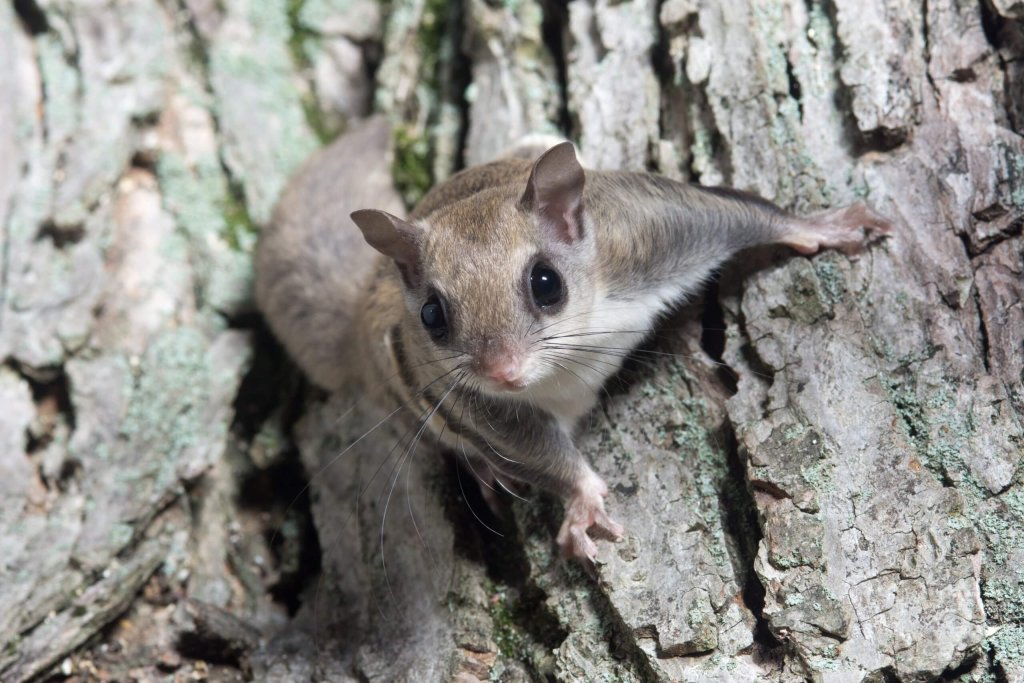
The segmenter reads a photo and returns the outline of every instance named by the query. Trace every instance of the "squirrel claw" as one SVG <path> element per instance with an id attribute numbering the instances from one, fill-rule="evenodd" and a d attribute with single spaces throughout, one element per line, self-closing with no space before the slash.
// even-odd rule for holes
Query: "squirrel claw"
<path id="1" fill-rule="evenodd" d="M 604 508 L 604 498 L 607 494 L 607 487 L 601 479 L 594 475 L 585 485 L 580 487 L 570 499 L 566 508 L 565 518 L 557 536 L 557 543 L 565 556 L 595 562 L 597 547 L 588 533 L 592 529 L 595 536 L 609 540 L 619 540 L 624 532 L 623 527 L 609 517 Z"/>

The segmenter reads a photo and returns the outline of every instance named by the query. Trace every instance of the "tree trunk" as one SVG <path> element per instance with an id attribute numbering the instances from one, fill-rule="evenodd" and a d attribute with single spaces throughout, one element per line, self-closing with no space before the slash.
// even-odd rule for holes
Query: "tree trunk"
<path id="1" fill-rule="evenodd" d="M 0 5 L 0 552 L 0 680 L 95 679 L 327 680 L 920 681 L 1024 681 L 1024 236 L 1024 6 L 1016 0 L 663 2 L 426 0 L 18 0 Z M 743 187 L 803 213 L 863 198 L 898 225 L 894 236 L 856 258 L 760 253 L 726 267 L 702 304 L 680 311 L 612 384 L 578 443 L 610 485 L 609 510 L 628 530 L 620 544 L 602 543 L 595 574 L 556 557 L 559 502 L 528 491 L 497 518 L 454 461 L 424 453 L 381 457 L 401 436 L 386 423 L 347 451 L 378 420 L 347 395 L 323 396 L 305 386 L 253 314 L 250 250 L 288 176 L 310 152 L 374 109 L 394 122 L 394 179 L 407 204 L 462 165 L 486 161 L 530 131 L 568 134 L 591 168 L 653 169 L 678 179 Z"/>

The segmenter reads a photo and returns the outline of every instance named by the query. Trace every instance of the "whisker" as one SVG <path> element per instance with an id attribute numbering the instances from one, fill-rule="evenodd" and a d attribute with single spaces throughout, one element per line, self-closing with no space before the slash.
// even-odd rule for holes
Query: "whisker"
<path id="1" fill-rule="evenodd" d="M 522 465 L 519 461 L 514 460 L 498 452 L 484 436 L 480 433 L 480 437 L 491 451 L 500 458 L 505 461 L 513 464 Z"/>
<path id="2" fill-rule="evenodd" d="M 367 391 L 355 399 L 350 407 L 342 413 L 332 422 L 331 427 L 335 427 L 357 407 L 361 403 L 368 400 L 368 396 L 373 392 Z M 451 355 L 438 358 L 409 366 L 409 369 L 415 369 L 454 359 L 464 355 L 464 353 L 460 352 Z M 392 372 L 392 374 L 378 382 L 377 387 L 383 386 L 400 375 L 399 371 Z"/>
<path id="3" fill-rule="evenodd" d="M 490 411 L 488 409 L 483 416 L 483 421 L 488 424 L 487 425 L 490 429 L 490 431 L 494 432 L 498 437 L 503 438 L 505 437 L 505 434 L 500 430 L 492 424 L 490 424 L 490 420 L 486 419 L 491 416 L 490 415 Z M 481 434 L 478 434 L 481 439 L 482 437 L 485 443 L 487 439 Z M 494 451 L 494 447 L 493 446 L 490 450 Z M 478 406 L 479 402 L 479 401 L 475 402 Z M 486 403 L 484 403 L 484 407 L 486 408 Z M 516 416 L 517 420 L 518 418 L 518 413 Z M 490 446 L 489 442 L 487 445 Z M 516 462 L 514 461 L 509 461 L 512 462 Z"/>
<path id="4" fill-rule="evenodd" d="M 440 375 L 412 395 L 409 399 L 398 406 L 342 450 L 321 466 L 310 476 L 305 484 L 293 498 L 286 508 L 286 512 L 291 510 L 312 485 L 314 480 L 321 476 L 340 459 L 368 436 L 379 428 L 401 411 L 432 386 L 454 372 L 460 369 L 461 365 Z M 342 420 L 354 411 L 361 401 L 365 399 L 365 395 L 357 400 L 333 422 L 332 427 L 336 427 Z M 281 529 L 276 529 L 270 540 L 271 547 L 276 541 Z M 429 365 L 442 359 L 437 359 L 420 365 Z M 365 488 L 360 493 L 360 498 L 365 491 Z M 458 355 L 445 358 L 450 359 Z"/>
<path id="5" fill-rule="evenodd" d="M 554 357 L 586 367 L 598 375 L 608 374 L 595 366 L 590 362 L 602 362 L 611 365 L 606 361 L 590 356 L 583 358 L 568 352 L 562 352 Z M 607 389 L 607 385 L 614 381 L 618 386 L 628 387 L 630 383 L 626 378 L 620 376 L 618 372 L 621 368 L 621 364 L 616 364 L 616 372 L 605 379 L 602 385 L 602 390 L 607 397 L 612 398 Z M 615 358 L 625 359 L 632 358 L 632 362 L 653 370 L 658 369 L 654 359 L 631 357 L 627 355 L 607 354 Z M 547 353 L 554 355 L 554 351 L 548 350 Z"/>
<path id="6" fill-rule="evenodd" d="M 423 387 L 410 397 L 410 399 L 397 407 L 360 436 L 322 466 L 310 477 L 310 481 L 303 487 L 292 502 L 293 505 L 309 488 L 313 479 L 318 477 L 349 451 L 419 396 L 436 383 L 461 368 L 457 367 L 442 374 Z M 352 406 L 346 414 L 351 412 L 356 406 Z"/>
<path id="7" fill-rule="evenodd" d="M 570 362 L 590 370 L 596 374 L 601 374 L 601 370 L 598 368 L 581 359 L 568 354 L 560 355 L 553 355 L 553 357 L 558 358 L 563 361 Z M 548 353 L 553 353 L 549 351 Z"/>
<path id="8" fill-rule="evenodd" d="M 369 479 L 361 488 L 355 499 L 352 517 L 357 514 L 362 502 L 363 498 L 369 489 L 380 474 L 386 464 L 391 460 L 393 455 L 398 449 L 400 445 L 408 439 L 419 423 L 419 420 L 430 411 L 429 407 L 421 412 L 416 420 L 403 432 L 384 456 Z M 463 367 L 460 365 L 452 370 L 441 375 L 426 385 L 418 391 L 407 401 L 400 406 L 398 410 L 409 405 L 414 400 L 426 391 L 431 386 L 453 372 L 460 370 Z M 374 605 L 383 620 L 388 621 L 389 617 L 384 612 L 379 601 L 374 600 Z M 379 427 L 383 420 L 373 427 L 370 431 Z M 334 458 L 332 462 L 345 453 L 343 452 Z M 397 410 L 391 413 L 385 420 L 394 415 Z M 354 443 L 344 450 L 346 451 L 353 447 Z M 392 466 L 391 472 L 395 472 L 395 466 Z M 361 439 L 367 435 L 365 434 L 359 438 Z"/>
<path id="9" fill-rule="evenodd" d="M 403 466 L 417 446 L 421 437 L 434 415 L 459 382 L 461 374 L 455 380 L 422 422 L 419 429 L 405 452 L 396 463 L 397 470 L 394 475 L 385 503 L 382 517 L 380 533 L 380 547 L 382 571 L 390 598 L 394 602 L 395 598 L 386 564 L 386 558 L 384 546 L 386 521 L 391 499 Z"/>
<path id="10" fill-rule="evenodd" d="M 420 420 L 432 409 L 428 407 L 423 410 L 415 421 L 399 437 L 381 460 L 368 481 L 362 487 L 356 497 L 353 515 L 357 514 L 362 502 L 363 497 L 377 478 L 385 466 L 392 458 L 397 450 L 400 454 L 398 459 L 392 467 L 388 475 L 389 481 L 402 458 L 403 451 L 398 451 L 400 445 L 408 439 L 410 446 L 413 442 L 411 435 L 421 424 Z M 375 599 L 373 604 L 384 621 L 390 621 L 389 617 L 384 613 L 379 601 Z M 394 596 L 388 581 L 388 588 L 393 600 Z M 382 564 L 383 562 L 383 551 L 382 553 Z"/>
<path id="11" fill-rule="evenodd" d="M 501 479 L 496 477 L 495 480 L 499 487 L 500 487 L 507 493 L 517 499 L 521 501 L 526 503 L 530 503 L 531 501 L 524 497 L 519 495 L 508 487 Z"/>
<path id="12" fill-rule="evenodd" d="M 481 477 L 473 465 L 471 460 L 468 455 L 463 442 L 460 441 L 461 451 L 464 457 L 467 466 L 470 470 L 479 484 L 487 488 L 493 492 L 497 493 L 497 490 L 489 483 Z"/>
<path id="13" fill-rule="evenodd" d="M 410 477 L 407 473 L 406 480 L 406 492 L 407 506 L 414 529 L 418 539 L 426 551 L 433 567 L 436 578 L 440 576 L 440 566 L 434 554 L 432 549 L 420 531 L 412 505 L 411 496 L 409 489 L 410 481 Z M 441 429 L 438 434 L 437 438 L 437 442 L 439 450 L 443 447 L 443 436 L 448 427 L 448 420 L 443 420 Z M 468 372 L 464 370 L 456 377 L 455 386 L 457 389 L 459 385 L 464 380 Z M 455 406 L 462 397 L 456 395 L 456 404 L 451 408 L 454 413 Z M 411 459 L 416 454 L 414 449 L 408 458 Z M 439 407 L 443 404 L 444 398 L 442 398 L 437 407 Z"/>
<path id="14" fill-rule="evenodd" d="M 568 321 L 576 319 L 585 315 L 590 315 L 591 311 L 587 310 L 561 319 L 557 319 L 547 325 L 544 326 L 537 329 L 537 334 L 556 325 L 564 323 Z"/>
<path id="15" fill-rule="evenodd" d="M 584 353 L 591 354 L 595 356 L 602 355 L 601 351 L 578 348 L 567 345 L 546 345 L 543 349 L 550 352 L 555 351 L 559 352 L 565 357 L 570 359 L 574 355 L 570 353 L 566 353 L 566 351 L 575 351 L 579 353 Z M 613 362 L 600 358 L 588 358 L 587 360 L 604 364 L 612 368 L 613 371 L 617 371 L 621 366 L 621 362 Z M 604 354 L 605 355 L 621 359 L 629 357 L 627 355 L 609 354 Z"/>
<path id="16" fill-rule="evenodd" d="M 468 508 L 473 516 L 484 528 L 500 537 L 504 537 L 503 534 L 492 528 L 481 519 L 474 509 L 467 496 L 464 488 L 459 467 L 456 464 L 456 472 L 461 494 Z M 466 458 L 467 465 L 472 469 L 467 456 Z M 478 481 L 480 481 L 478 476 Z"/>
<path id="17" fill-rule="evenodd" d="M 480 379 L 475 377 L 470 380 L 476 384 L 472 394 L 473 402 L 473 413 L 481 415 L 493 433 L 500 437 L 501 433 L 487 420 L 490 414 L 489 405 L 485 402 L 481 404 L 482 395 L 479 391 Z M 477 425 L 474 418 L 475 431 L 477 435 L 492 453 L 502 460 L 515 465 L 523 465 L 518 461 L 510 458 L 497 451 Z M 525 502 L 530 502 L 525 498 L 519 495 L 507 487 L 499 476 L 495 475 L 495 468 L 485 456 L 484 461 L 491 472 L 497 485 L 515 498 Z M 498 471 L 502 471 L 499 466 Z"/>
<path id="18" fill-rule="evenodd" d="M 727 363 L 713 359 L 708 356 L 696 353 L 677 353 L 638 348 L 632 349 L 624 347 L 609 347 L 594 345 L 570 344 L 559 343 L 554 345 L 561 348 L 594 353 L 606 353 L 611 356 L 627 358 L 634 354 L 660 357 L 687 358 L 709 363 L 731 372 L 734 376 L 739 377 L 739 373 Z M 754 375 L 766 379 L 771 379 L 771 376 L 752 369 L 747 371 Z"/>
<path id="19" fill-rule="evenodd" d="M 337 455 L 326 465 L 321 468 L 314 476 L 319 476 L 324 470 L 335 462 L 369 434 L 425 392 L 432 386 L 442 379 L 462 368 L 458 366 L 436 378 L 417 392 L 407 401 L 390 413 L 367 432 Z M 357 497 L 357 502 L 361 500 L 366 491 L 376 478 L 396 448 L 415 428 L 415 422 L 399 439 L 371 477 Z"/>
<path id="20" fill-rule="evenodd" d="M 579 381 L 584 388 L 592 391 L 593 387 L 589 384 L 577 373 L 570 368 L 557 361 L 547 358 L 548 359 L 540 359 L 549 365 L 549 367 L 556 367 L 569 374 Z M 602 384 L 601 389 L 605 394 L 610 396 Z"/>
<path id="21" fill-rule="evenodd" d="M 572 331 L 551 335 L 541 338 L 541 341 L 546 341 L 558 339 L 597 336 L 602 336 L 620 334 L 649 334 L 651 330 L 610 329 L 608 330 L 595 330 L 588 328 L 581 328 L 586 331 Z"/>
<path id="22" fill-rule="evenodd" d="M 621 310 L 635 310 L 637 305 L 634 301 L 624 301 L 620 303 L 613 303 L 606 300 L 601 302 L 602 310 L 606 312 Z M 542 327 L 537 329 L 538 333 L 550 328 L 582 317 L 591 315 L 592 311 L 587 310 L 552 322 Z M 637 332 L 648 332 L 652 330 L 648 329 Z"/>
<path id="23" fill-rule="evenodd" d="M 672 338 L 671 332 L 679 332 L 687 329 L 688 325 L 666 326 L 661 324 L 651 328 L 639 329 L 632 329 L 612 328 L 595 330 L 590 327 L 581 327 L 562 331 L 558 334 L 550 335 L 537 340 L 541 341 L 560 338 L 624 334 L 639 334 L 658 339 L 667 339 Z M 701 330 L 725 332 L 726 328 L 702 327 Z"/>
<path id="24" fill-rule="evenodd" d="M 466 450 L 461 430 L 458 435 L 457 444 L 457 448 L 460 448 L 467 465 L 472 472 L 478 483 L 497 493 L 496 489 L 481 477 L 474 468 Z M 464 417 L 469 401 L 463 399 L 463 408 L 459 418 L 459 423 L 460 427 L 465 425 Z"/>

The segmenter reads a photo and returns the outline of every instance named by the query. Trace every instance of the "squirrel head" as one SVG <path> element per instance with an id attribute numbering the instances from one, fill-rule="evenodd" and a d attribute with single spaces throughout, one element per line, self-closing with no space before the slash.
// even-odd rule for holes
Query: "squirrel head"
<path id="1" fill-rule="evenodd" d="M 551 340 L 561 335 L 585 333 L 594 302 L 596 248 L 583 201 L 585 175 L 571 143 L 562 143 L 548 150 L 531 166 L 528 177 L 523 173 L 440 208 L 422 220 L 407 221 L 381 210 L 360 210 L 351 215 L 369 244 L 392 260 L 403 282 L 409 327 L 416 329 L 419 341 L 434 348 L 433 357 L 449 359 L 447 368 L 461 368 L 481 391 L 500 395 L 525 389 L 562 369 L 573 370 L 563 352 L 551 352 Z"/>

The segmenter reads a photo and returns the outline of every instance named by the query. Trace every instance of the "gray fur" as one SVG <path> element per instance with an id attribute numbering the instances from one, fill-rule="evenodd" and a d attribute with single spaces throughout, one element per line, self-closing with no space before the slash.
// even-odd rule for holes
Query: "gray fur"
<path id="1" fill-rule="evenodd" d="M 390 128 L 381 116 L 360 124 L 309 159 L 291 180 L 274 212 L 271 225 L 264 231 L 255 250 L 256 300 L 272 330 L 308 377 L 326 389 L 338 389 L 343 379 L 343 368 L 354 315 L 372 274 L 379 266 L 378 255 L 351 224 L 349 213 L 371 205 L 401 216 L 405 209 L 391 182 Z"/>
<path id="2" fill-rule="evenodd" d="M 610 288 L 620 297 L 638 296 L 671 283 L 692 283 L 679 293 L 682 298 L 726 260 L 743 249 L 783 241 L 791 215 L 760 197 L 732 190 L 692 186 L 651 174 L 626 172 L 589 173 L 585 204 L 589 217 L 598 233 L 600 262 L 603 277 L 614 286 Z"/>

